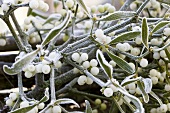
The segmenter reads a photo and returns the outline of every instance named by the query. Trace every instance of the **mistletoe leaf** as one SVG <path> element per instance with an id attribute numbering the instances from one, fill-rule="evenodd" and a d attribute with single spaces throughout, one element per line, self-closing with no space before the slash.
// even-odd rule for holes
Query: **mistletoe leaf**
<path id="1" fill-rule="evenodd" d="M 113 72 L 113 69 L 111 65 L 106 61 L 102 52 L 98 49 L 96 53 L 96 57 L 100 65 L 103 69 L 106 74 L 110 79 L 113 78 L 112 76 Z"/>
<path id="2" fill-rule="evenodd" d="M 148 43 L 149 33 L 149 28 L 147 23 L 147 19 L 144 17 L 142 20 L 142 42 L 147 49 L 149 49 Z"/>
<path id="3" fill-rule="evenodd" d="M 126 61 L 117 56 L 113 54 L 109 51 L 106 49 L 106 51 L 110 58 L 114 61 L 115 61 L 118 66 L 127 72 L 131 74 L 132 74 L 136 71 L 132 69 Z"/>
<path id="4" fill-rule="evenodd" d="M 10 75 L 14 75 L 17 74 L 22 71 L 22 69 L 28 65 L 28 64 L 32 62 L 37 55 L 40 50 L 41 49 L 38 49 L 32 52 L 27 54 L 20 59 L 15 62 L 11 67 L 9 67 L 6 65 L 3 66 L 3 68 L 4 72 Z"/>
<path id="5" fill-rule="evenodd" d="M 116 11 L 116 12 L 109 14 L 97 20 L 100 21 L 111 21 L 120 19 L 132 17 L 136 16 L 136 12 L 130 11 Z"/>
<path id="6" fill-rule="evenodd" d="M 71 18 L 71 13 L 72 12 L 68 11 L 66 16 L 63 22 L 49 31 L 49 32 L 41 44 L 43 48 L 45 45 L 46 45 L 60 34 L 68 25 Z"/>
<path id="7" fill-rule="evenodd" d="M 85 113 L 93 113 L 92 110 L 91 106 L 88 100 L 85 100 L 86 105 L 86 109 Z"/>
<path id="8" fill-rule="evenodd" d="M 140 31 L 129 31 L 131 32 L 127 32 L 120 35 L 113 39 L 109 44 L 114 44 L 120 42 L 122 42 L 133 39 L 139 36 L 140 36 L 141 32 L 140 34 Z"/>

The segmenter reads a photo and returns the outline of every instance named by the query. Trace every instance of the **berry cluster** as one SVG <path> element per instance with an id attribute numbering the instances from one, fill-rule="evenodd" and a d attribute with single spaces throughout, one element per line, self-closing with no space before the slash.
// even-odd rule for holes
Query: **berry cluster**
<path id="1" fill-rule="evenodd" d="M 97 37 L 96 40 L 97 41 L 102 44 L 109 44 L 111 41 L 111 37 L 104 35 L 104 34 L 103 30 L 99 29 L 98 28 L 95 32 L 95 36 Z"/>

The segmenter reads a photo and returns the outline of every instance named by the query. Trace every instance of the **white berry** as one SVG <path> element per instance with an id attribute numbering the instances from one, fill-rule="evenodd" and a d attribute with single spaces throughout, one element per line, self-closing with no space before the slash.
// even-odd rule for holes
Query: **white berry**
<path id="1" fill-rule="evenodd" d="M 104 37 L 104 33 L 102 29 L 97 29 L 95 32 L 96 37 L 99 38 L 103 38 Z"/>
<path id="2" fill-rule="evenodd" d="M 28 67 L 28 71 L 33 72 L 34 72 L 36 68 L 35 67 L 33 64 L 29 64 L 31 65 L 28 65 L 27 69 Z"/>
<path id="3" fill-rule="evenodd" d="M 33 75 L 34 74 L 29 71 L 26 71 L 25 74 L 26 79 L 27 78 L 31 78 Z"/>
<path id="4" fill-rule="evenodd" d="M 94 13 L 97 11 L 97 7 L 96 6 L 92 6 L 91 8 L 91 12 Z"/>
<path id="5" fill-rule="evenodd" d="M 20 108 L 28 107 L 29 106 L 29 102 L 27 101 L 22 101 L 20 104 Z"/>
<path id="6" fill-rule="evenodd" d="M 49 5 L 46 3 L 44 3 L 44 8 L 42 10 L 43 12 L 47 12 L 49 9 Z"/>
<path id="7" fill-rule="evenodd" d="M 136 48 L 132 48 L 131 50 L 131 54 L 136 56 L 140 54 L 140 49 L 135 47 Z"/>
<path id="8" fill-rule="evenodd" d="M 133 1 L 130 5 L 130 9 L 132 10 L 136 10 L 137 8 L 137 4 L 134 2 Z"/>
<path id="9" fill-rule="evenodd" d="M 168 108 L 166 104 L 162 104 L 160 107 L 162 113 L 163 111 L 163 113 L 167 112 Z"/>
<path id="10" fill-rule="evenodd" d="M 158 78 L 156 77 L 151 77 L 152 82 L 154 85 L 158 83 Z"/>
<path id="11" fill-rule="evenodd" d="M 165 90 L 168 91 L 170 91 L 170 85 L 168 84 L 165 85 Z"/>
<path id="12" fill-rule="evenodd" d="M 12 99 L 8 99 L 7 101 L 6 99 L 6 105 L 9 106 L 13 106 L 14 103 L 13 103 Z"/>
<path id="13" fill-rule="evenodd" d="M 55 64 L 56 69 L 57 68 L 60 68 L 62 65 L 61 61 L 57 61 Z"/>
<path id="14" fill-rule="evenodd" d="M 83 75 L 79 77 L 77 82 L 78 82 L 79 85 L 84 85 L 87 81 L 87 77 L 84 75 Z"/>
<path id="15" fill-rule="evenodd" d="M 42 72 L 42 68 L 43 64 L 39 64 L 35 66 L 35 69 L 37 73 L 41 73 Z"/>
<path id="16" fill-rule="evenodd" d="M 86 62 L 82 62 L 84 63 L 82 64 L 85 70 L 86 69 L 90 67 L 90 65 L 89 61 L 84 61 Z"/>
<path id="17" fill-rule="evenodd" d="M 112 84 L 107 87 L 109 87 L 114 91 L 112 92 L 117 92 L 118 90 L 118 88 Z"/>
<path id="18" fill-rule="evenodd" d="M 3 3 L 1 6 L 2 10 L 6 12 L 9 10 L 9 5 L 8 7 L 7 3 Z"/>
<path id="19" fill-rule="evenodd" d="M 158 71 L 155 69 L 151 69 L 149 72 L 149 73 L 151 77 L 155 77 L 157 75 Z"/>
<path id="20" fill-rule="evenodd" d="M 131 90 L 135 90 L 136 88 L 136 86 L 134 82 L 129 84 L 128 83 L 128 88 Z"/>
<path id="21" fill-rule="evenodd" d="M 126 52 L 126 45 L 119 43 L 116 45 L 117 50 L 118 48 L 119 50 L 124 52 L 125 50 Z"/>
<path id="22" fill-rule="evenodd" d="M 116 11 L 116 8 L 113 6 L 109 6 L 107 10 L 109 13 L 112 13 Z"/>
<path id="23" fill-rule="evenodd" d="M 73 70 L 74 75 L 75 74 L 79 73 L 79 69 L 75 68 Z"/>
<path id="24" fill-rule="evenodd" d="M 98 11 L 101 13 L 105 12 L 105 9 L 103 5 L 98 5 Z"/>
<path id="25" fill-rule="evenodd" d="M 96 67 L 98 64 L 97 60 L 96 59 L 92 59 L 90 62 L 90 64 L 92 67 Z"/>
<path id="26" fill-rule="evenodd" d="M 116 62 L 112 60 L 108 63 L 114 67 L 116 66 Z"/>
<path id="27" fill-rule="evenodd" d="M 91 78 L 87 77 L 87 79 L 86 84 L 90 85 L 94 82 L 93 81 Z"/>
<path id="28" fill-rule="evenodd" d="M 44 103 L 40 103 L 37 107 L 39 108 L 37 109 L 43 109 L 45 105 Z"/>
<path id="29" fill-rule="evenodd" d="M 135 43 L 139 45 L 142 43 L 142 39 L 139 37 L 138 36 L 135 40 Z"/>
<path id="30" fill-rule="evenodd" d="M 164 35 L 169 36 L 170 34 L 170 28 L 165 28 L 163 32 L 164 32 Z"/>
<path id="31" fill-rule="evenodd" d="M 155 59 L 160 59 L 160 54 L 158 52 L 154 52 L 153 57 Z"/>
<path id="32" fill-rule="evenodd" d="M 55 113 L 61 113 L 61 111 L 62 111 L 60 106 L 55 106 L 52 108 L 52 112 Z"/>
<path id="33" fill-rule="evenodd" d="M 86 21 L 84 26 L 86 27 L 84 28 L 90 29 L 92 26 L 92 21 Z"/>
<path id="34" fill-rule="evenodd" d="M 90 71 L 92 73 L 90 74 L 97 75 L 99 74 L 99 68 L 97 67 L 92 67 Z"/>
<path id="35" fill-rule="evenodd" d="M 45 74 L 51 73 L 50 72 L 51 69 L 49 65 L 43 65 L 42 68 L 42 72 Z"/>
<path id="36" fill-rule="evenodd" d="M 82 53 L 80 58 L 81 58 L 82 61 L 84 61 L 88 60 L 88 54 L 86 53 Z"/>
<path id="37" fill-rule="evenodd" d="M 39 6 L 39 2 L 35 0 L 31 0 L 29 3 L 29 7 L 33 9 L 37 9 Z"/>
<path id="38" fill-rule="evenodd" d="M 80 57 L 79 53 L 73 53 L 71 57 L 73 61 L 77 61 L 81 58 Z"/>
<path id="39" fill-rule="evenodd" d="M 156 113 L 157 111 L 157 109 L 156 108 L 152 108 L 150 111 L 150 113 Z"/>
<path id="40" fill-rule="evenodd" d="M 142 67 L 146 67 L 148 64 L 148 60 L 144 58 L 142 58 L 140 62 L 140 66 Z"/>
<path id="41" fill-rule="evenodd" d="M 165 51 L 163 50 L 160 51 L 160 55 L 162 58 L 166 58 L 167 57 Z"/>
<path id="42" fill-rule="evenodd" d="M 6 40 L 2 38 L 0 38 L 0 46 L 5 46 L 6 44 Z"/>
<path id="43" fill-rule="evenodd" d="M 135 66 L 134 63 L 130 63 L 132 62 L 128 63 L 130 67 L 134 70 L 137 68 Z"/>
<path id="44" fill-rule="evenodd" d="M 113 90 L 110 88 L 106 88 L 103 93 L 106 97 L 111 97 L 113 94 Z"/>
<path id="45" fill-rule="evenodd" d="M 13 101 L 14 101 L 18 98 L 18 94 L 16 93 L 10 93 L 9 98 Z"/>

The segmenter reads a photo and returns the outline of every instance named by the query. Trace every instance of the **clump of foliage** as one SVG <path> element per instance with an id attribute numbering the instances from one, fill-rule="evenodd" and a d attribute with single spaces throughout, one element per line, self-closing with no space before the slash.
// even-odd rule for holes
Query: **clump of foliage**
<path id="1" fill-rule="evenodd" d="M 0 17 L 7 25 L 12 35 L 15 40 L 20 52 L 12 66 L 3 65 L 3 69 L 6 74 L 18 76 L 18 81 L 19 93 L 11 93 L 6 99 L 6 105 L 10 107 L 10 113 L 50 113 L 73 112 L 97 113 L 104 112 L 115 113 L 120 111 L 121 113 L 130 112 L 140 113 L 149 112 L 153 113 L 164 112 L 170 112 L 170 106 L 169 100 L 170 92 L 170 75 L 169 71 L 170 67 L 170 43 L 169 12 L 170 4 L 169 0 L 126 0 L 118 12 L 113 5 L 107 3 L 102 5 L 87 7 L 83 0 L 55 0 L 54 3 L 55 8 L 58 8 L 60 3 L 62 7 L 60 10 L 55 9 L 56 12 L 47 17 L 36 10 L 47 12 L 49 8 L 48 4 L 40 0 L 32 0 L 27 3 L 20 0 L 4 0 L 1 5 L 4 13 Z M 21 7 L 29 7 L 28 16 L 25 20 L 23 26 L 19 26 L 15 16 L 14 11 Z M 22 76 L 29 78 L 36 76 L 35 88 L 27 93 L 23 92 Z M 0 46 L 6 45 L 4 36 L 0 40 Z M 69 109 L 64 104 L 74 104 L 75 106 Z M 16 29 L 15 31 L 8 17 L 11 17 Z M 85 103 L 85 109 L 77 108 L 84 105 L 80 103 Z M 36 47 L 31 46 L 32 43 L 37 43 Z M 131 11 L 125 11 L 130 8 Z M 58 41 L 62 41 L 59 45 Z M 44 76 L 47 78 L 45 81 Z"/>

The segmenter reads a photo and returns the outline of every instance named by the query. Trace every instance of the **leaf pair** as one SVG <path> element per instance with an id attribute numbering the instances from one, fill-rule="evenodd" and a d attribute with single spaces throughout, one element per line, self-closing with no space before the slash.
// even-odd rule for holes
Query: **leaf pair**
<path id="1" fill-rule="evenodd" d="M 45 102 L 49 100 L 49 95 L 48 88 L 46 88 L 45 95 L 40 101 L 34 104 L 27 107 L 21 108 L 15 110 L 10 112 L 11 113 L 25 113 L 31 110 L 36 106 L 41 103 Z"/>

